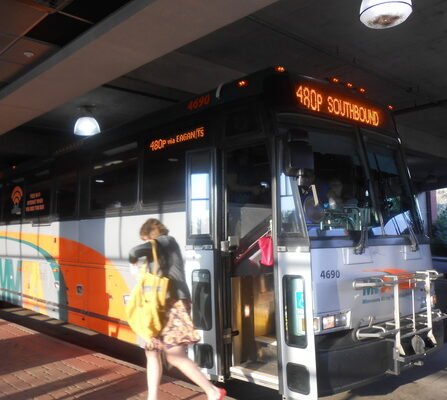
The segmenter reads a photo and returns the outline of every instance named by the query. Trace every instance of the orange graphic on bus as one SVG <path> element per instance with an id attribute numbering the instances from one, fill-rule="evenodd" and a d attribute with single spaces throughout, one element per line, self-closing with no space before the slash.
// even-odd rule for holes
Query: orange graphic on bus
<path id="1" fill-rule="evenodd" d="M 397 275 L 399 280 L 404 282 L 399 283 L 398 288 L 399 286 L 399 291 L 407 290 L 411 289 L 415 287 L 415 283 L 411 281 L 413 274 L 405 270 L 392 268 L 386 268 L 382 269 L 374 269 L 375 272 L 384 272 L 391 275 Z M 393 291 L 393 286 L 385 286 L 381 288 L 381 293 L 388 293 Z M 390 283 L 394 280 L 385 276 L 383 279 L 385 283 Z M 406 283 L 405 280 L 409 280 Z"/>
<path id="2" fill-rule="evenodd" d="M 17 206 L 20 202 L 23 196 L 23 191 L 20 186 L 16 186 L 12 191 L 11 195 L 11 199 L 14 205 Z"/>
<path id="3" fill-rule="evenodd" d="M 12 215 L 19 215 L 21 214 L 21 210 L 19 206 L 23 196 L 23 191 L 21 187 L 19 186 L 15 186 L 12 191 L 11 194 L 11 199 L 13 203 L 13 207 L 11 211 Z"/>

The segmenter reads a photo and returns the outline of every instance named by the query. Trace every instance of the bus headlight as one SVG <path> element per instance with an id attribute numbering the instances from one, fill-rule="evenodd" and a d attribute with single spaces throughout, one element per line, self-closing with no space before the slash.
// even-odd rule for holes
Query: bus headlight
<path id="1" fill-rule="evenodd" d="M 335 316 L 333 315 L 329 315 L 331 316 L 326 316 L 322 318 L 322 322 L 323 330 L 331 329 L 335 328 Z"/>
<path id="2" fill-rule="evenodd" d="M 349 318 L 349 312 L 342 312 L 344 313 L 340 313 L 329 315 L 322 317 L 322 329 L 325 330 L 333 329 L 338 328 L 344 328 L 348 327 L 350 323 Z"/>

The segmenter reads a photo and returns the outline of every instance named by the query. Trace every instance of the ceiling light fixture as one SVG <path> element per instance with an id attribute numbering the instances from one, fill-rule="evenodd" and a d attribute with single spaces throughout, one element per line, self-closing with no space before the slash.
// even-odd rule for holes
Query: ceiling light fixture
<path id="1" fill-rule="evenodd" d="M 96 120 L 93 115 L 93 110 L 94 106 L 81 106 L 80 109 L 80 116 L 77 120 L 74 126 L 74 134 L 80 136 L 92 136 L 101 132 L 100 126 Z"/>
<path id="2" fill-rule="evenodd" d="M 391 1 L 379 0 L 362 0 L 360 11 L 360 19 L 363 24 L 372 29 L 384 29 L 396 26 L 404 22 L 412 12 L 412 0 L 395 0 Z"/>

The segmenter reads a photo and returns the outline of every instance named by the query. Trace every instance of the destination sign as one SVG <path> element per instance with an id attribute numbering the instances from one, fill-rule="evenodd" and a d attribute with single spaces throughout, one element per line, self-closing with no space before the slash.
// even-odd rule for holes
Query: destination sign
<path id="1" fill-rule="evenodd" d="M 330 87 L 318 82 L 309 81 L 298 84 L 295 89 L 295 96 L 301 106 L 309 110 L 334 117 L 352 121 L 374 127 L 381 127 L 389 122 L 389 116 L 381 109 L 376 105 L 362 100 L 355 96 L 350 97 L 348 94 L 340 90 L 338 91 Z"/>
<path id="2" fill-rule="evenodd" d="M 171 135 L 166 138 L 160 138 L 152 140 L 149 145 L 149 150 L 154 151 L 159 151 L 165 149 L 170 146 L 183 143 L 185 142 L 198 140 L 204 138 L 206 134 L 205 127 L 202 126 L 195 128 L 188 131 L 175 134 Z"/>

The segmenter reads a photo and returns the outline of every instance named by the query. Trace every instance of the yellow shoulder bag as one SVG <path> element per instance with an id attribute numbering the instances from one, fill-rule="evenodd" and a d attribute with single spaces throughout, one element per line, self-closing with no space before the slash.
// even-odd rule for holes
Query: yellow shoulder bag
<path id="1" fill-rule="evenodd" d="M 126 311 L 128 322 L 132 330 L 146 341 L 158 335 L 162 328 L 162 324 L 160 320 L 159 312 L 165 304 L 169 280 L 168 278 L 159 276 L 159 263 L 157 251 L 157 241 L 151 240 L 153 260 L 153 269 L 152 273 L 147 272 L 147 263 L 141 266 L 137 284 L 133 289 L 126 305 Z"/>

